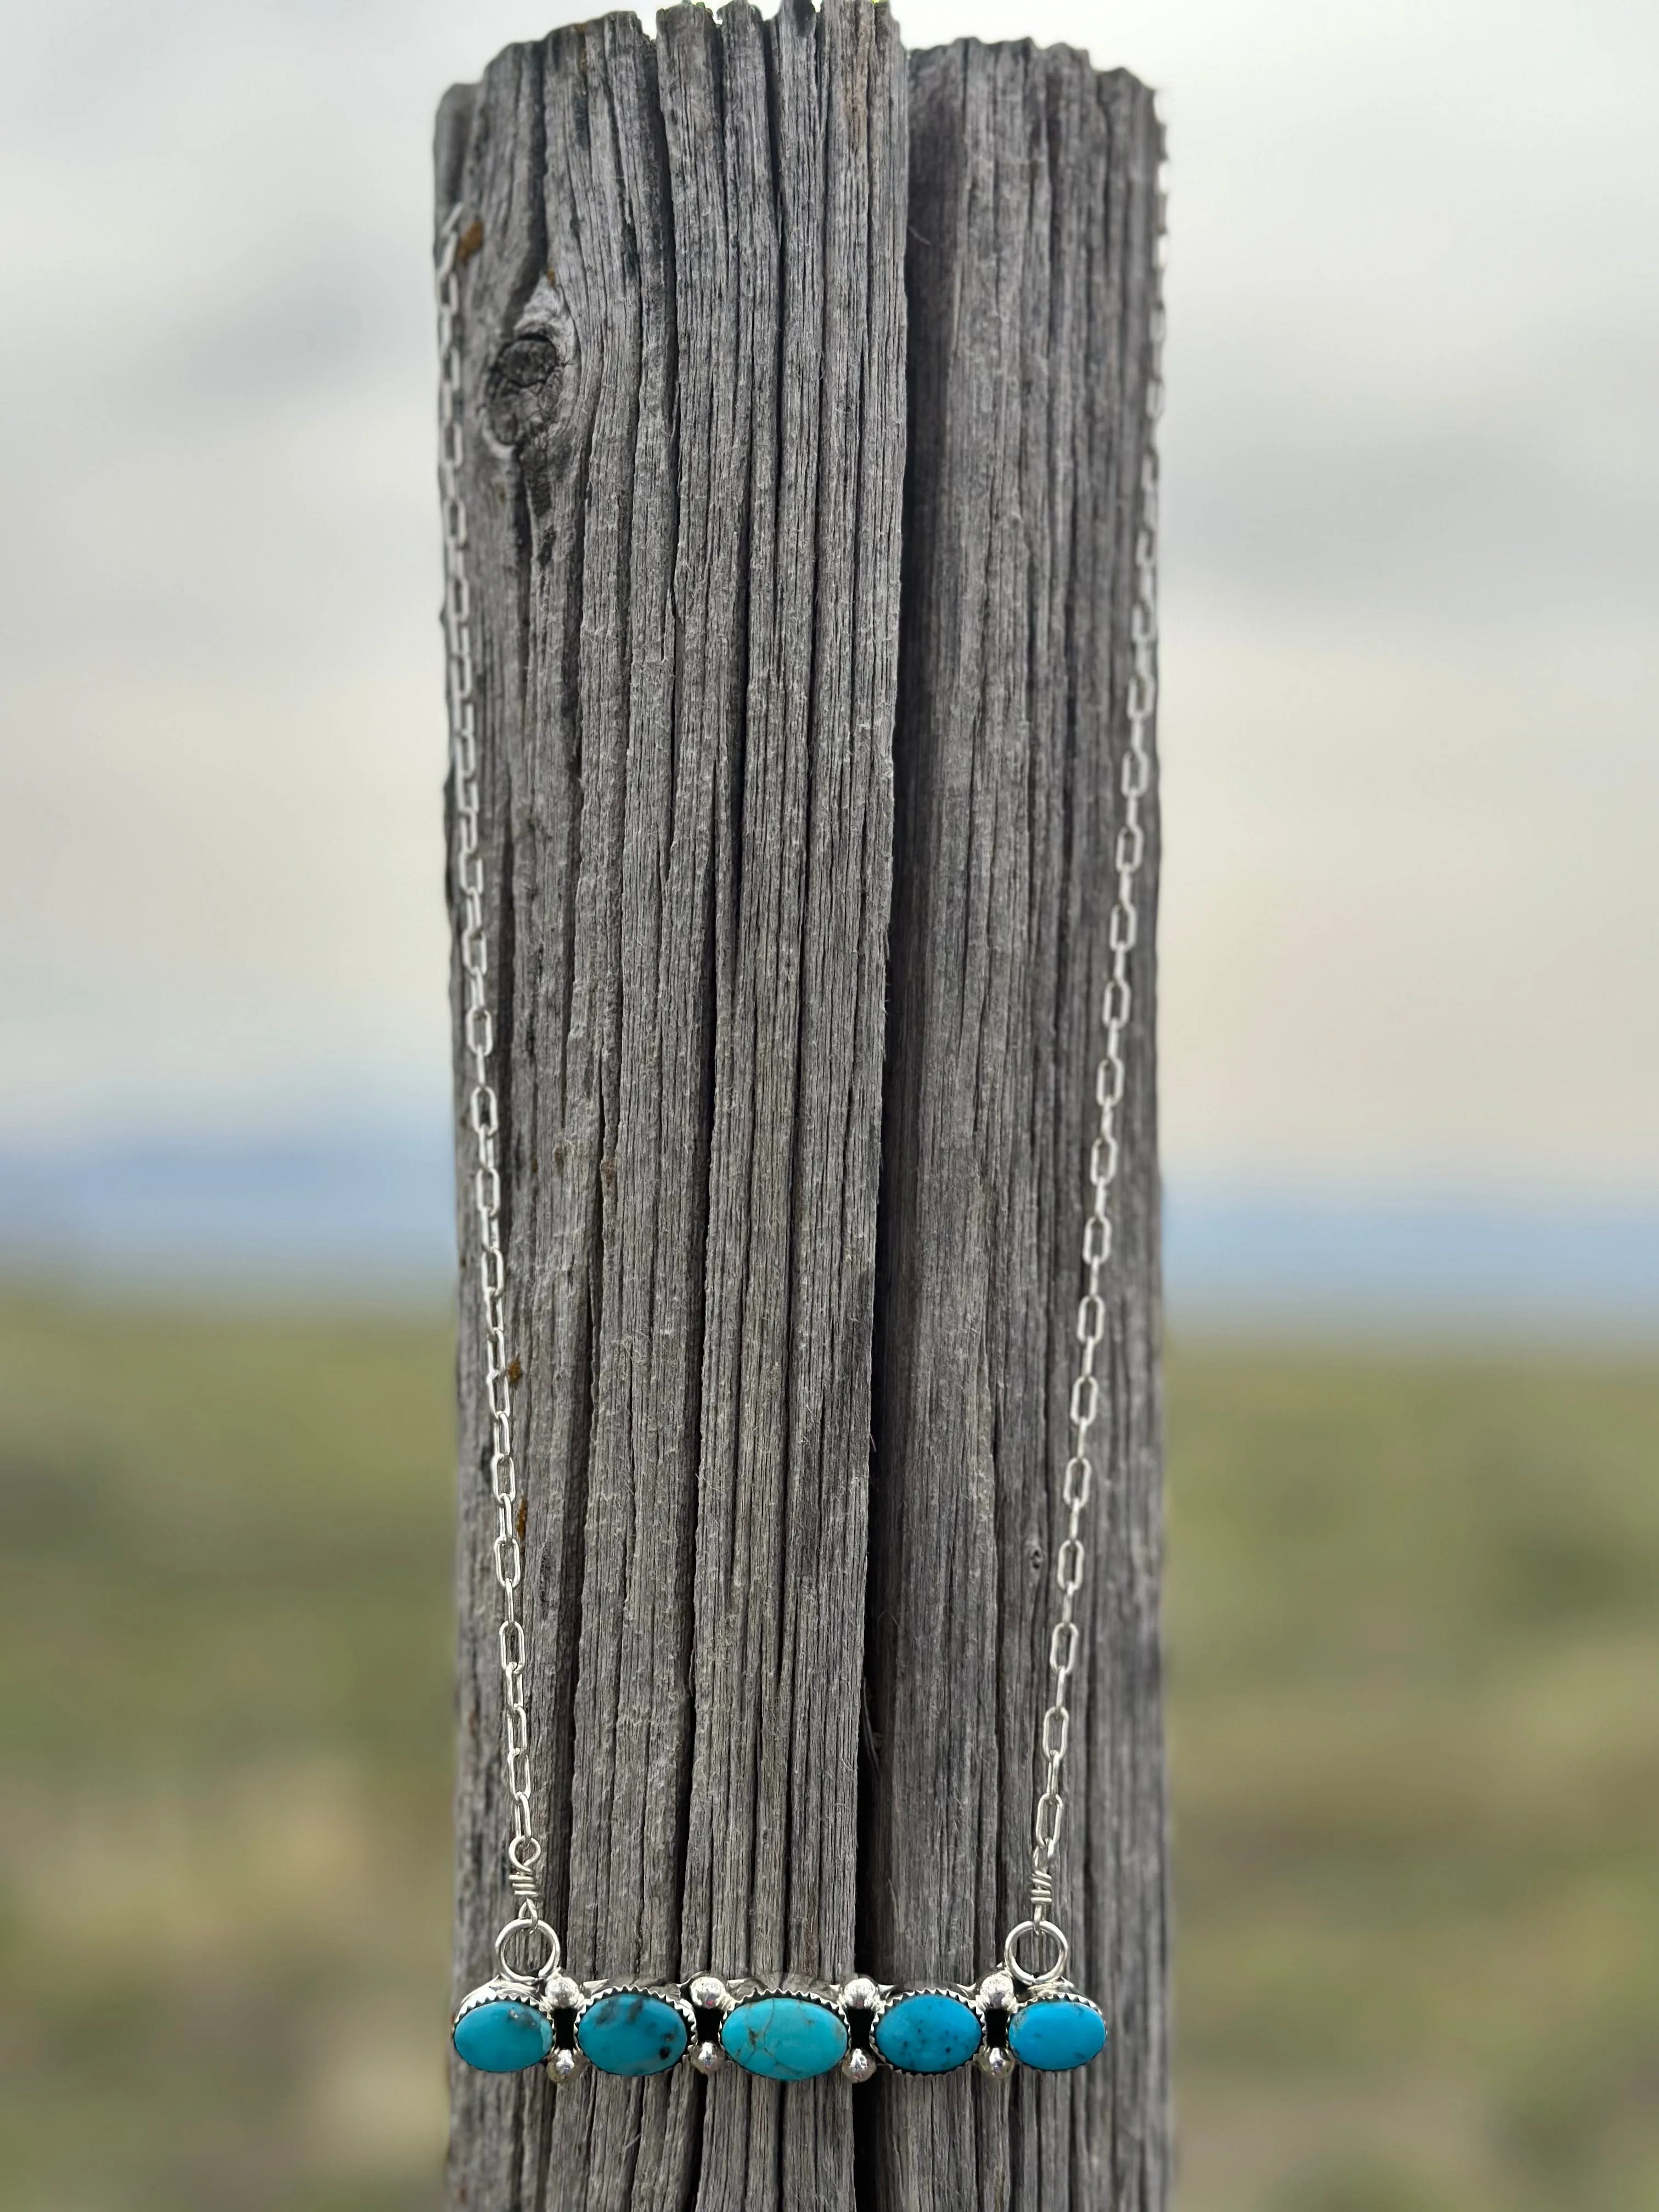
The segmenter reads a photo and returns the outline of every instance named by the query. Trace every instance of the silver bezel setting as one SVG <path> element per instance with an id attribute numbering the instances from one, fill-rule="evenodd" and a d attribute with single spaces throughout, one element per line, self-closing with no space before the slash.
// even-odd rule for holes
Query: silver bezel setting
<path id="1" fill-rule="evenodd" d="M 771 1999 L 786 1998 L 815 2004 L 831 2014 L 842 2027 L 848 2045 L 831 2068 L 826 2069 L 823 2075 L 804 2077 L 808 2079 L 828 2078 L 842 2070 L 853 2049 L 851 2024 L 846 2006 L 842 2000 L 840 1985 L 803 1980 L 775 1984 L 747 1983 L 741 1985 L 744 1993 L 739 1996 L 734 1984 L 732 2002 L 721 2019 L 718 2047 L 733 2070 L 763 2081 L 775 2078 L 753 2072 L 724 2046 L 724 2029 L 732 2014 L 748 2004 Z M 799 2086 L 784 2082 L 778 2086 Z"/>
<path id="2" fill-rule="evenodd" d="M 594 2074 L 615 2080 L 647 2080 L 670 2074 L 690 2061 L 701 2041 L 695 2011 L 677 1984 L 623 1980 L 585 1984 L 583 2002 L 575 2010 L 572 2028 L 572 2046 L 585 2063 Z M 594 2006 L 603 1999 L 617 1995 L 635 1995 L 651 1997 L 669 2006 L 681 2020 L 687 2032 L 686 2046 L 678 2057 L 654 2075 L 625 2075 L 599 2065 L 580 2047 L 580 2036 L 581 2023 Z"/>
<path id="3" fill-rule="evenodd" d="M 1035 2074 L 1077 2072 L 1093 2063 L 1110 2041 L 1110 2023 L 1102 2006 L 1066 1983 L 1045 1988 L 1036 1987 L 1027 1991 L 1009 2017 L 1007 2033 L 1009 2055 L 1013 2061 Z M 1103 2037 L 1101 2051 L 1068 2068 L 1042 2068 L 1020 2058 L 1012 2042 L 1012 2031 L 1020 2017 L 1035 2006 L 1048 2003 L 1066 2003 L 1091 2012 L 1102 2023 Z"/>
<path id="4" fill-rule="evenodd" d="M 550 2064 L 559 2048 L 557 2022 L 538 1983 L 497 1978 L 471 1990 L 461 2001 L 453 2016 L 450 2031 L 452 2052 L 462 2065 L 489 2076 L 495 2074 L 496 2069 L 475 2068 L 454 2042 L 458 2030 L 465 2019 L 488 2005 L 498 2002 L 519 2005 L 541 2017 L 546 2023 L 550 2039 L 548 2051 L 542 2057 L 530 2061 L 527 2065 L 501 2075 L 500 2079 L 513 2079 L 514 2073 L 528 2073 Z"/>
<path id="5" fill-rule="evenodd" d="M 913 2079 L 940 2078 L 975 2063 L 987 2047 L 988 2019 L 986 2008 L 975 1987 L 939 1984 L 896 1986 L 886 1990 L 880 2012 L 872 2018 L 869 2043 L 870 2051 L 880 2066 L 891 2072 Z M 926 2069 L 901 2066 L 887 2057 L 876 2042 L 876 2027 L 890 2014 L 899 2009 L 907 1999 L 921 1996 L 945 1997 L 963 2004 L 977 2020 L 981 2034 L 977 2046 L 956 2068 Z"/>
<path id="6" fill-rule="evenodd" d="M 488 2003 L 501 2002 L 517 2003 L 538 2013 L 548 2021 L 550 2028 L 556 2028 L 554 2008 L 547 2002 L 539 1982 L 520 1983 L 499 1978 L 473 1989 L 461 2001 L 452 2019 L 451 2037 L 464 2018 Z"/>

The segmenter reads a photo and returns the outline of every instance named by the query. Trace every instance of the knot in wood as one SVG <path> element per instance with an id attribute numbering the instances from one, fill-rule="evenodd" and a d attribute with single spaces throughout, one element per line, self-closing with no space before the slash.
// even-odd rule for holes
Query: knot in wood
<path id="1" fill-rule="evenodd" d="M 485 379 L 484 405 L 492 436 L 502 446 L 516 448 L 554 433 L 565 414 L 578 348 L 574 321 L 562 295 L 546 277 L 541 280 L 519 318 L 514 331 L 493 360 Z"/>

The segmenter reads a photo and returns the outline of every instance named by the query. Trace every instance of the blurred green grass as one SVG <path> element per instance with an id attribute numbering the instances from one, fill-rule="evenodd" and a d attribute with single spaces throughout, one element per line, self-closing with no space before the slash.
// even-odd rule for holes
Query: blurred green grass
<path id="1" fill-rule="evenodd" d="M 1185 1346 L 1171 1359 L 1170 1629 L 1177 1871 L 1181 2212 L 1626 2212 L 1659 2203 L 1659 1362 Z M 185 1318 L 13 1294 L 0 1320 L 0 2212 L 434 2212 L 441 2149 L 448 1869 L 451 1481 L 450 1345 L 441 1327 L 357 1319 Z"/>
<path id="2" fill-rule="evenodd" d="M 1187 1352 L 1172 1362 L 1170 1636 L 1178 1924 L 1179 2067 L 1188 2212 L 1634 2212 L 1659 2200 L 1659 1363 L 1275 1351 Z"/>

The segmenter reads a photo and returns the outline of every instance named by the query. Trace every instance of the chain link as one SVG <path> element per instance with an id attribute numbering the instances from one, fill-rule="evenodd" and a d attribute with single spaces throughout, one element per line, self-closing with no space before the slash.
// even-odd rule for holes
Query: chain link
<path id="1" fill-rule="evenodd" d="M 498 1644 L 502 1686 L 503 1769 L 512 1814 L 506 1859 L 521 1920 L 538 1926 L 543 1845 L 533 1827 L 520 1594 L 524 1564 L 512 1419 L 513 1371 L 506 1347 L 497 1094 L 489 1075 L 495 1035 L 489 1006 L 475 672 L 462 469 L 460 275 L 471 240 L 457 208 L 441 234 L 437 273 L 440 374 L 440 474 L 445 574 L 444 622 L 455 822 L 455 896 L 459 907 L 464 1047 L 471 1064 L 467 1115 L 474 1140 L 473 1203 L 477 1221 L 492 1492 L 497 1514 L 491 1565 L 502 1596 Z M 1049 1912 L 1066 1801 L 1062 1786 L 1071 1729 L 1070 1692 L 1080 1639 L 1075 1609 L 1087 1565 L 1084 1524 L 1096 1476 L 1091 1437 L 1099 1413 L 1098 1354 L 1108 1329 L 1103 1286 L 1114 1246 L 1111 1196 L 1118 1176 L 1126 1070 L 1124 1041 L 1133 1006 L 1129 963 L 1139 939 L 1138 881 L 1146 848 L 1140 809 L 1152 781 L 1150 738 L 1157 700 L 1158 422 L 1162 405 L 1164 204 L 1160 187 L 1130 631 L 1132 655 L 1126 710 L 1129 735 L 1120 775 L 1122 811 L 1113 854 L 1116 891 L 1107 928 L 1111 965 L 1102 1002 L 1103 1048 L 1093 1089 L 1098 1119 L 1088 1159 L 1091 1205 L 1081 1245 L 1085 1284 L 1075 1318 L 1079 1357 L 1067 1407 L 1072 1443 L 1060 1490 L 1067 1528 L 1054 1560 L 1058 1606 L 1046 1655 L 1051 1689 L 1037 1737 L 1043 1784 L 1033 1818 L 1031 1917 L 1010 1933 L 1005 1954 L 1017 1964 L 1017 1942 L 1027 1934 L 1055 1939 L 1058 1963 L 1023 1980 L 1051 1980 L 1063 1972 L 1068 1947 Z"/>
<path id="2" fill-rule="evenodd" d="M 477 1222 L 491 1487 L 497 1520 L 490 1559 L 501 1597 L 498 1645 L 502 1696 L 502 1763 L 512 1819 L 506 1850 L 510 1888 L 521 1901 L 517 1921 L 538 1929 L 544 1849 L 533 1827 L 526 1673 L 526 1650 L 520 1604 L 524 1557 L 511 1401 L 515 1371 L 507 1357 L 505 1321 L 505 1262 L 501 1237 L 500 1111 L 489 1067 L 495 1038 L 489 1006 L 472 611 L 466 562 L 467 514 L 462 483 L 463 448 L 460 270 L 477 240 L 456 207 L 440 236 L 436 275 L 439 358 L 439 468 L 445 579 L 443 616 L 455 830 L 454 884 L 463 993 L 462 1042 L 471 1066 L 466 1113 L 473 1139 L 472 1199 Z"/>
<path id="3" fill-rule="evenodd" d="M 1140 807 L 1152 783 L 1151 734 L 1157 700 L 1158 501 L 1159 477 L 1156 436 L 1162 405 L 1164 197 L 1160 180 L 1155 203 L 1154 267 L 1130 632 L 1131 665 L 1127 701 L 1127 742 L 1121 772 L 1121 814 L 1112 857 L 1116 888 L 1106 933 L 1111 967 L 1100 1007 L 1103 1041 L 1093 1089 L 1098 1119 L 1087 1163 L 1091 1203 L 1081 1243 L 1085 1282 L 1075 1321 L 1079 1357 L 1068 1405 L 1071 1449 L 1060 1486 L 1066 1529 L 1055 1557 L 1054 1586 L 1060 1599 L 1048 1641 L 1049 1700 L 1039 1727 L 1037 1755 L 1043 1778 L 1034 1815 L 1030 1896 L 1032 1917 L 1010 1934 L 1005 1954 L 1016 1965 L 1018 1939 L 1026 1934 L 1049 1935 L 1061 1946 L 1057 1962 L 1026 1980 L 1054 1980 L 1065 1971 L 1065 1940 L 1049 1915 L 1054 1895 L 1054 1868 L 1066 1806 L 1063 1782 L 1071 1729 L 1070 1696 L 1080 1638 L 1076 1608 L 1087 1562 L 1084 1523 L 1097 1475 L 1091 1435 L 1101 1407 L 1097 1360 L 1108 1330 L 1104 1285 L 1114 1248 L 1113 1191 L 1119 1173 L 1126 1066 L 1124 1044 L 1132 1010 L 1130 962 L 1139 938 L 1138 881 L 1146 848 Z"/>

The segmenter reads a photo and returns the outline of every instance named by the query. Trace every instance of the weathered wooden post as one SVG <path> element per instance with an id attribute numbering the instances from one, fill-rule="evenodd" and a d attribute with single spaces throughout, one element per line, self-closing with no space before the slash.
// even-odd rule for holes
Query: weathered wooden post
<path id="1" fill-rule="evenodd" d="M 1127 692 L 1160 149 L 1149 94 L 1126 75 L 1097 75 L 1077 52 L 966 44 L 910 58 L 909 443 L 877 1367 L 867 1674 L 874 1746 L 867 1781 L 860 1951 L 896 1976 L 972 1977 L 996 1952 L 1030 1879 L 1036 1717 L 1042 1709 L 1079 1271 Z M 1133 964 L 1135 1007 L 1109 1331 L 1110 1483 L 1092 1510 L 1086 1670 L 1074 1720 L 1085 1751 L 1064 1850 L 1080 1981 L 1113 2015 L 1109 2063 L 996 2098 L 968 2075 L 939 2081 L 925 2100 L 878 2083 L 866 2162 L 882 2212 L 1162 2207 L 1167 2190 L 1164 1838 L 1158 1606 L 1161 1456 L 1152 945 L 1144 927 Z"/>
<path id="2" fill-rule="evenodd" d="M 888 11 L 865 0 L 787 1 L 769 21 L 738 1 L 666 10 L 654 41 L 622 15 L 509 50 L 440 115 L 438 213 L 462 222 L 462 400 L 509 1326 L 525 1498 L 526 1674 L 547 1909 L 580 1970 L 676 1978 L 712 1964 L 768 1975 L 976 1975 L 1022 1910 L 1084 1188 L 1127 665 L 1133 538 L 1147 361 L 1157 143 L 1148 95 L 1072 54 L 966 46 L 906 59 Z M 1095 1554 L 1066 1852 L 1080 1967 L 1113 2017 L 1111 2058 L 1075 2077 L 773 2083 L 679 2069 L 647 2081 L 456 2073 L 450 2201 L 471 2211 L 764 2212 L 960 2207 L 1163 2209 L 1165 2181 L 1162 1803 L 1157 1707 L 1158 1371 L 1151 927 L 1142 928 L 1109 1384 L 1114 1478 Z M 474 1980 L 506 1912 L 489 1443 L 476 1314 L 462 1297 L 458 1984 Z"/>

